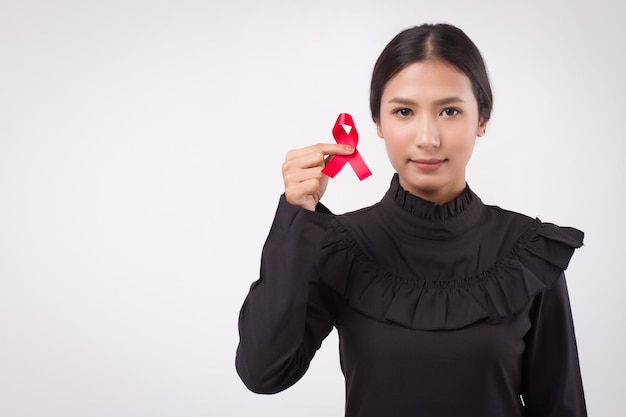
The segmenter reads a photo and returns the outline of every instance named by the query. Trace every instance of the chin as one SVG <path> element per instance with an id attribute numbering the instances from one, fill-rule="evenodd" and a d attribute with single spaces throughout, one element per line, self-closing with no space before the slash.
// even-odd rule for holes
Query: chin
<path id="1" fill-rule="evenodd" d="M 439 191 L 443 188 L 443 185 L 434 181 L 402 181 L 401 184 L 405 190 L 417 195 L 422 194 L 430 194 L 435 193 Z"/>
<path id="2" fill-rule="evenodd" d="M 400 177 L 401 183 L 403 183 L 410 187 L 428 192 L 436 191 L 444 187 L 448 183 L 442 179 L 440 175 L 434 174 L 417 174 L 413 173 L 410 175 L 404 175 L 400 173 Z"/>

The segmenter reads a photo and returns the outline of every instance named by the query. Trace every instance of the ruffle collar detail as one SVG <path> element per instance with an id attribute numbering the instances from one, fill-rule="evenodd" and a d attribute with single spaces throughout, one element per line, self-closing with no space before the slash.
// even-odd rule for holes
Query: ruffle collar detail
<path id="1" fill-rule="evenodd" d="M 479 221 L 484 205 L 478 196 L 467 185 L 462 193 L 451 201 L 440 205 L 423 199 L 408 192 L 401 187 L 397 172 L 393 177 L 389 188 L 380 204 L 391 213 L 399 227 L 410 234 L 435 238 L 440 238 L 464 232 L 473 226 Z"/>
<path id="2" fill-rule="evenodd" d="M 410 193 L 402 188 L 399 182 L 399 176 L 396 172 L 393 177 L 387 194 L 398 206 L 409 213 L 422 219 L 437 222 L 446 221 L 459 214 L 463 213 L 471 204 L 475 195 L 467 186 L 461 194 L 451 201 L 440 205 L 423 199 Z"/>
<path id="3" fill-rule="evenodd" d="M 582 246 L 583 233 L 576 229 L 560 227 L 549 223 L 542 223 L 538 219 L 532 222 L 527 230 L 521 235 L 507 255 L 486 270 L 466 279 L 446 281 L 435 281 L 412 279 L 395 275 L 383 270 L 361 250 L 338 222 L 332 224 L 334 238 L 322 247 L 322 262 L 328 261 L 328 267 L 342 267 L 350 271 L 350 278 L 343 281 L 323 281 L 332 274 L 324 274 L 319 278 L 342 296 L 351 307 L 365 315 L 382 322 L 393 323 L 412 329 L 429 330 L 457 329 L 485 319 L 495 323 L 525 308 L 534 296 L 554 285 L 566 268 L 575 249 Z"/>

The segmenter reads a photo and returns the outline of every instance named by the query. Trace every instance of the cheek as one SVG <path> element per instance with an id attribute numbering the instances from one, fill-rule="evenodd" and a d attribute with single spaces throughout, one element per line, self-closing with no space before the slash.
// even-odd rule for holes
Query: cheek
<path id="1" fill-rule="evenodd" d="M 398 144 L 405 143 L 410 140 L 411 134 L 413 127 L 408 123 L 402 123 L 392 119 L 393 120 L 389 120 L 383 121 L 382 127 L 379 130 L 386 142 Z"/>
<path id="2" fill-rule="evenodd" d="M 385 141 L 385 146 L 389 155 L 396 154 L 400 152 L 406 148 L 406 141 L 401 134 L 397 131 L 390 130 L 386 130 L 384 139 Z"/>
<path id="3" fill-rule="evenodd" d="M 405 147 L 398 141 L 385 137 L 384 142 L 385 140 L 385 146 L 387 155 L 389 160 L 396 169 L 397 167 L 397 162 L 403 159 L 406 152 Z"/>
<path id="4" fill-rule="evenodd" d="M 384 141 L 386 150 L 389 157 L 391 158 L 396 152 L 397 144 L 385 137 Z"/>
<path id="5" fill-rule="evenodd" d="M 475 128 L 473 128 L 466 126 L 457 126 L 453 128 L 448 131 L 446 137 L 449 148 L 454 149 L 460 152 L 465 153 L 470 152 L 473 148 L 476 138 L 476 132 Z"/>

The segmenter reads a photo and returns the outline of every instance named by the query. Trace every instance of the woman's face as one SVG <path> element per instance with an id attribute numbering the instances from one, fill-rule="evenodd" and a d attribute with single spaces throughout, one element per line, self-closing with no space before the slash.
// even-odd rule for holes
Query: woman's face
<path id="1" fill-rule="evenodd" d="M 384 139 L 389 159 L 399 176 L 401 186 L 410 193 L 438 204 L 442 204 L 453 199 L 465 189 L 465 170 L 473 150 L 476 137 L 484 135 L 487 121 L 479 117 L 478 106 L 469 78 L 463 73 L 444 61 L 432 59 L 422 62 L 410 64 L 387 82 L 382 94 L 380 116 L 377 125 L 378 135 Z"/>

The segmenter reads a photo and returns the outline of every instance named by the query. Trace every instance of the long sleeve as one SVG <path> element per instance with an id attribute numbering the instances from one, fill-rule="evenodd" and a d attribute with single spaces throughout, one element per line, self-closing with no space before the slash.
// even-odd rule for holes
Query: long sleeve
<path id="1" fill-rule="evenodd" d="M 523 398 L 525 403 L 525 416 L 532 417 L 583 417 L 587 415 L 574 330 L 568 294 L 564 275 L 562 275 L 553 287 L 545 291 L 537 296 L 532 307 L 532 329 L 526 339 L 527 348 L 524 358 Z"/>
<path id="2" fill-rule="evenodd" d="M 240 312 L 239 321 L 239 331 L 240 339 L 236 356 L 236 369 L 244 384 L 252 391 L 258 393 L 275 393 L 290 387 L 303 376 L 322 341 L 333 328 L 333 317 L 327 288 L 311 280 L 314 262 L 319 255 L 319 246 L 331 217 L 322 205 L 318 206 L 324 213 L 309 211 L 290 205 L 282 195 L 270 232 L 263 249 L 259 279 L 253 283 Z"/>

